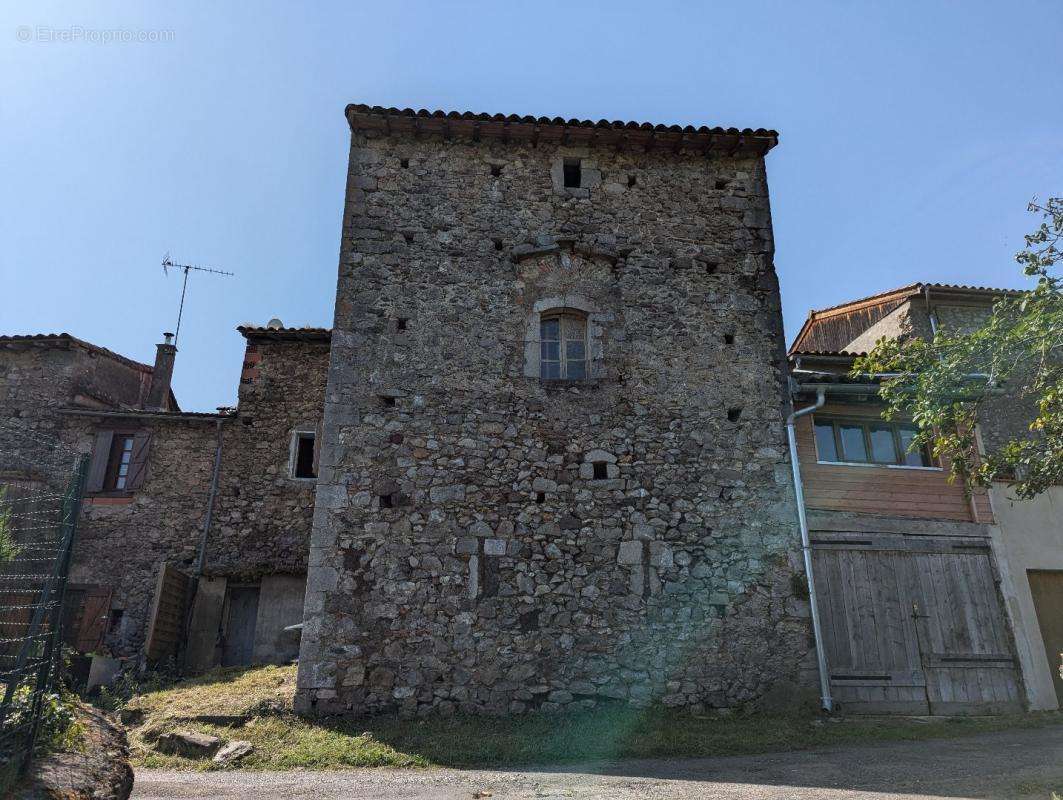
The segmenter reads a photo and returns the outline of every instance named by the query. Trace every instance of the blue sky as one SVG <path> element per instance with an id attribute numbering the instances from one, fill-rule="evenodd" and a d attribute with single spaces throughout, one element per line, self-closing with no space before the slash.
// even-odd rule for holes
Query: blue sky
<path id="1" fill-rule="evenodd" d="M 235 278 L 195 277 L 191 280 L 173 386 L 184 408 L 202 410 L 234 402 L 244 345 L 234 326 L 279 317 L 287 324 L 331 325 L 348 137 L 342 110 L 347 102 L 587 118 L 777 128 L 782 137 L 768 164 L 786 328 L 791 338 L 809 310 L 919 280 L 1022 286 L 1012 256 L 1035 221 L 1024 210 L 1029 199 L 1063 192 L 1063 2 L 642 2 L 391 1 L 337 3 L 6 3 L 0 11 L 0 276 L 0 333 L 65 331 L 150 363 L 161 331 L 173 329 L 181 282 L 158 267 L 163 255 L 233 270 Z M 105 41 L 111 30 L 148 41 Z"/>

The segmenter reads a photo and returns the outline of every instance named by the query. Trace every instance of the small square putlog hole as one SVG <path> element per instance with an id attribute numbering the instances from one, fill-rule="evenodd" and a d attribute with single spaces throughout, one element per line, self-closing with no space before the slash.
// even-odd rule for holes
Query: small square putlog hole
<path id="1" fill-rule="evenodd" d="M 494 177 L 500 177 L 502 172 L 502 165 L 492 164 L 490 168 L 491 174 Z"/>
<path id="2" fill-rule="evenodd" d="M 726 333 L 723 338 L 726 345 L 733 345 L 735 342 L 735 335 L 732 333 Z"/>
<path id="3" fill-rule="evenodd" d="M 544 492 L 537 492 L 535 496 L 535 501 L 537 504 L 541 504 L 545 502 L 546 497 Z"/>
<path id="4" fill-rule="evenodd" d="M 601 461 L 593 462 L 593 476 L 595 480 L 603 480 L 608 478 L 608 471 L 607 462 Z"/>
<path id="5" fill-rule="evenodd" d="M 393 508 L 395 505 L 395 497 L 394 493 L 385 494 L 379 495 L 379 508 Z"/>
<path id="6" fill-rule="evenodd" d="M 396 405 L 396 398 L 392 396 L 386 396 L 382 395 L 379 398 L 381 405 L 386 408 L 394 408 Z"/>
<path id="7" fill-rule="evenodd" d="M 730 422 L 736 422 L 740 419 L 742 412 L 742 407 L 733 407 L 727 410 L 727 417 Z"/>

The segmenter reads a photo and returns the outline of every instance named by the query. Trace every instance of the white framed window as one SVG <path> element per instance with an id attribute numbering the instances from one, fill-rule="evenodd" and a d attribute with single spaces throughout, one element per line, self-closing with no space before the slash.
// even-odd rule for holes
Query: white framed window
<path id="1" fill-rule="evenodd" d="M 313 480 L 317 478 L 316 432 L 312 430 L 297 430 L 293 432 L 290 450 L 289 472 L 291 478 L 303 480 Z"/>
<path id="2" fill-rule="evenodd" d="M 568 309 L 561 309 L 541 313 L 539 337 L 540 345 L 540 378 L 546 380 L 586 380 L 588 375 L 587 317 L 584 313 Z"/>

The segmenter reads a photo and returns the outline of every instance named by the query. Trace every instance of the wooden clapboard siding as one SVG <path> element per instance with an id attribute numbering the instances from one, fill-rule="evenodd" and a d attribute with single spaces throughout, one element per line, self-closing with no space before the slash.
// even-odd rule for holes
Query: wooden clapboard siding
<path id="1" fill-rule="evenodd" d="M 979 489 L 974 492 L 974 508 L 961 482 L 949 482 L 947 470 L 906 469 L 873 466 L 817 463 L 813 426 L 814 414 L 797 419 L 796 431 L 798 450 L 807 508 L 881 514 L 894 516 L 945 519 L 988 523 L 994 521 L 987 494 Z M 827 404 L 820 413 L 825 415 L 870 418 L 879 418 L 881 406 Z"/>

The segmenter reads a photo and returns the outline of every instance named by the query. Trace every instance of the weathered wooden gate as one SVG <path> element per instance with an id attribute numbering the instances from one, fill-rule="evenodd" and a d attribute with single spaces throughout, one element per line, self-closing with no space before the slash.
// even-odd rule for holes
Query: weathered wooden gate
<path id="1" fill-rule="evenodd" d="M 862 532 L 813 531 L 814 568 L 823 621 L 826 656 L 835 700 L 847 711 L 859 713 L 980 714 L 1022 710 L 1018 670 L 997 589 L 988 541 L 981 537 L 930 536 Z"/>

